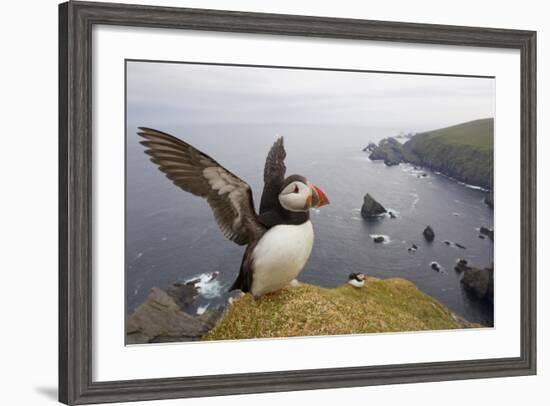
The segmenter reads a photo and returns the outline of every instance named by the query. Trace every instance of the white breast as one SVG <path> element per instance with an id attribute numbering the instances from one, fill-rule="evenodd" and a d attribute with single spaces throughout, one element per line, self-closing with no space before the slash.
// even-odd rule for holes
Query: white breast
<path id="1" fill-rule="evenodd" d="M 308 221 L 300 225 L 279 225 L 268 230 L 261 239 L 252 253 L 253 259 L 253 281 L 250 292 L 257 297 L 285 287 L 300 273 L 310 256 L 313 244 L 314 236 L 312 223 Z"/>
<path id="2" fill-rule="evenodd" d="M 359 281 L 355 279 L 351 279 L 347 282 L 351 285 L 355 287 L 359 288 L 364 286 L 365 282 L 364 280 L 360 281 Z"/>

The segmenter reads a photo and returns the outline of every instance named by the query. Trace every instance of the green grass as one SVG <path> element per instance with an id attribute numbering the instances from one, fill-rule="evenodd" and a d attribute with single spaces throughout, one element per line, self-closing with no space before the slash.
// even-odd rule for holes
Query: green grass
<path id="1" fill-rule="evenodd" d="M 420 291 L 411 282 L 398 278 L 386 279 L 368 278 L 364 288 L 355 288 L 348 284 L 331 289 L 305 284 L 295 287 L 289 287 L 279 294 L 255 299 L 249 294 L 244 295 L 230 306 L 223 317 L 204 339 L 209 340 L 240 339 L 349 334 L 451 329 L 470 327 L 474 326 L 454 314 L 436 300 Z"/>
<path id="2" fill-rule="evenodd" d="M 443 144 L 452 145 L 465 145 L 492 151 L 493 147 L 494 119 L 490 118 L 485 119 L 481 119 L 444 128 L 428 132 L 427 137 L 431 140 L 439 142 Z"/>

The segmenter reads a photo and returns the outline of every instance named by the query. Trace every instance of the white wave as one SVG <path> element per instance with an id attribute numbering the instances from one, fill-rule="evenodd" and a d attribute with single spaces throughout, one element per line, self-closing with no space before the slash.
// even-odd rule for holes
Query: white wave
<path id="1" fill-rule="evenodd" d="M 374 240 L 375 238 L 380 237 L 384 238 L 384 241 L 381 243 L 384 244 L 389 244 L 391 241 L 390 237 L 388 235 L 380 234 L 369 234 L 369 238 L 370 237 Z"/>
<path id="2" fill-rule="evenodd" d="M 419 201 L 419 195 L 416 193 L 411 193 L 409 194 L 413 197 L 413 201 L 411 205 L 411 210 L 413 210 L 415 209 L 417 204 Z"/>
<path id="3" fill-rule="evenodd" d="M 204 305 L 206 306 L 199 306 L 196 311 L 197 316 L 198 315 L 201 315 L 205 313 L 209 306 L 209 304 Z"/>
<path id="4" fill-rule="evenodd" d="M 380 216 L 384 217 L 391 218 L 390 213 L 389 215 L 390 211 L 395 217 L 399 217 L 400 216 L 400 212 L 397 210 L 390 208 L 386 208 L 387 211 L 386 212 L 381 214 Z"/>
<path id="5" fill-rule="evenodd" d="M 456 179 L 452 177 L 438 171 L 432 170 L 432 172 L 436 175 L 444 177 L 457 183 L 468 188 L 481 191 L 488 192 L 489 190 L 480 186 L 478 186 L 459 181 Z M 421 172 L 425 173 L 427 172 L 421 171 L 420 170 L 416 172 Z"/>
<path id="6" fill-rule="evenodd" d="M 462 185 L 466 187 L 474 190 L 478 190 L 486 192 L 490 191 L 489 190 L 485 188 L 479 186 L 473 185 L 458 181 L 458 184 Z"/>
<path id="7" fill-rule="evenodd" d="M 423 168 L 419 166 L 415 166 L 409 165 L 407 166 L 402 168 L 402 171 L 411 175 L 412 176 L 419 178 L 428 178 L 429 176 L 426 169 Z"/>
<path id="8" fill-rule="evenodd" d="M 195 287 L 197 288 L 200 295 L 205 298 L 210 299 L 218 297 L 221 295 L 224 289 L 224 285 L 217 279 L 219 272 L 212 272 L 210 273 L 204 273 L 195 277 L 189 279 L 185 281 L 186 283 L 190 282 L 194 283 Z"/>
<path id="9" fill-rule="evenodd" d="M 374 219 L 386 217 L 389 217 L 389 214 L 387 213 L 382 213 L 380 214 L 374 215 L 369 217 L 370 219 Z M 363 210 L 360 208 L 354 208 L 353 211 L 361 213 L 360 212 Z M 393 211 L 392 209 L 388 209 L 389 211 Z M 354 219 L 356 218 L 352 216 L 352 219 Z M 399 213 L 398 211 L 397 213 Z"/>

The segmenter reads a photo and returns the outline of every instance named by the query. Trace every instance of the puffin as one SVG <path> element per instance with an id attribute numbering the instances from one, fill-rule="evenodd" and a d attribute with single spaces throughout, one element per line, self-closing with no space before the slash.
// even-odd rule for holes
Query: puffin
<path id="1" fill-rule="evenodd" d="M 351 273 L 348 277 L 348 283 L 353 286 L 359 288 L 363 287 L 365 285 L 366 275 L 362 273 Z"/>
<path id="2" fill-rule="evenodd" d="M 255 208 L 251 186 L 243 180 L 220 164 L 216 160 L 175 136 L 148 127 L 139 127 L 138 135 L 143 139 L 139 142 L 145 147 L 145 152 L 162 173 L 177 186 L 187 192 L 205 199 L 212 210 L 214 219 L 225 237 L 239 246 L 246 246 L 237 278 L 230 289 L 250 293 L 256 298 L 269 294 L 276 294 L 289 285 L 300 273 L 310 257 L 314 240 L 314 233 L 309 213 L 312 208 L 318 209 L 330 203 L 326 194 L 304 176 L 295 174 L 286 177 L 284 138 L 279 136 L 268 152 L 264 168 L 264 185 L 258 213 Z"/>

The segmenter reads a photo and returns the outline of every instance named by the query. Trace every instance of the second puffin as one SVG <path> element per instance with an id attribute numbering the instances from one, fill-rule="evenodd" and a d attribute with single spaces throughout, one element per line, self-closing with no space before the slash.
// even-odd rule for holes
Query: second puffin
<path id="1" fill-rule="evenodd" d="M 285 178 L 286 168 L 284 161 L 286 155 L 282 136 L 273 144 L 266 159 L 264 171 L 264 186 L 258 215 L 255 210 L 251 188 L 247 183 L 226 169 L 212 158 L 182 140 L 160 131 L 139 126 L 139 135 L 145 139 L 140 142 L 146 147 L 145 152 L 158 167 L 175 185 L 188 192 L 206 199 L 212 210 L 216 221 L 224 236 L 239 245 L 247 245 L 238 276 L 231 289 L 240 289 L 257 297 L 283 289 L 300 273 L 308 260 L 313 246 L 314 234 L 309 215 L 310 208 L 319 208 L 329 203 L 325 194 L 301 175 L 292 175 Z"/>

